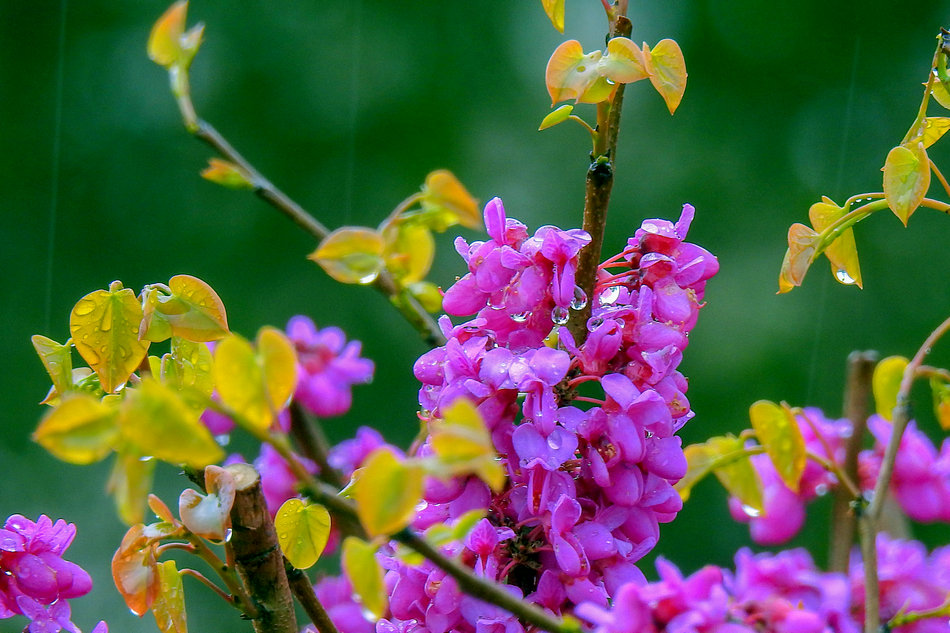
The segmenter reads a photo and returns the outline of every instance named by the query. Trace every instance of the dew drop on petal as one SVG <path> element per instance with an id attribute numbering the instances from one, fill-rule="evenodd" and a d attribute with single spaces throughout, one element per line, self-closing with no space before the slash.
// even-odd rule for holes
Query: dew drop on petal
<path id="1" fill-rule="evenodd" d="M 850 285 L 855 285 L 856 281 L 847 271 L 843 269 L 836 270 L 835 276 L 838 281 L 843 284 Z"/>
<path id="2" fill-rule="evenodd" d="M 761 511 L 749 505 L 743 504 L 741 507 L 742 511 L 748 516 L 754 518 L 761 516 Z"/>
<path id="3" fill-rule="evenodd" d="M 602 291 L 598 298 L 598 301 L 601 306 L 611 305 L 616 302 L 620 294 L 620 286 L 609 286 Z"/>
<path id="4" fill-rule="evenodd" d="M 523 312 L 510 315 L 511 320 L 520 323 L 526 322 L 530 315 L 530 312 Z"/>
<path id="5" fill-rule="evenodd" d="M 604 320 L 598 317 L 588 319 L 587 327 L 587 331 L 591 332 L 595 331 L 598 327 L 604 323 Z"/>
<path id="6" fill-rule="evenodd" d="M 226 434 L 221 434 L 214 436 L 214 440 L 221 446 L 225 446 L 229 444 L 230 438 L 230 434 L 224 433 Z"/>
<path id="7" fill-rule="evenodd" d="M 829 489 L 828 485 L 824 483 L 819 483 L 821 484 L 816 485 L 814 490 L 816 495 L 820 497 L 825 495 L 828 493 Z"/>
<path id="8" fill-rule="evenodd" d="M 557 306 L 552 309 L 551 315 L 551 319 L 555 324 L 560 325 L 564 325 L 568 322 L 569 316 L 569 312 L 567 308 L 561 306 Z"/>
<path id="9" fill-rule="evenodd" d="M 588 305 L 588 298 L 586 292 L 579 286 L 575 286 L 574 291 L 574 296 L 571 302 L 571 309 L 576 310 L 582 310 Z"/>

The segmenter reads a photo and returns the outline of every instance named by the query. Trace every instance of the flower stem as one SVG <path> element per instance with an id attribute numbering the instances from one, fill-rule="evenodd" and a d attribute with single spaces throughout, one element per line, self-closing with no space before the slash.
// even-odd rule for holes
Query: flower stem
<path id="1" fill-rule="evenodd" d="M 292 566 L 286 559 L 284 559 L 285 569 L 291 590 L 299 603 L 310 618 L 319 633 L 339 633 L 336 627 L 317 597 L 312 584 L 304 572 Z"/>

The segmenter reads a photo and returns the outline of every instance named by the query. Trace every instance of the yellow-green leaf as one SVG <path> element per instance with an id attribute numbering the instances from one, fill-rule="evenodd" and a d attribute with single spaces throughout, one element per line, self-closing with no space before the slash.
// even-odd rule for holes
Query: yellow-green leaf
<path id="1" fill-rule="evenodd" d="M 563 33 L 565 24 L 564 20 L 565 14 L 565 0 L 541 0 L 542 6 L 552 24 L 559 32 Z"/>
<path id="2" fill-rule="evenodd" d="M 33 435 L 33 439 L 60 460 L 75 464 L 89 464 L 103 459 L 113 450 L 118 434 L 115 409 L 90 396 L 83 394 L 75 394 L 63 400 L 59 406 L 49 412 L 42 420 Z"/>
<path id="3" fill-rule="evenodd" d="M 684 502 L 688 500 L 695 485 L 712 472 L 712 467 L 716 456 L 710 447 L 705 444 L 693 444 L 684 447 L 684 455 L 687 461 L 687 471 L 683 478 L 675 484 L 675 488 Z"/>
<path id="4" fill-rule="evenodd" d="M 343 541 L 342 550 L 342 568 L 349 579 L 357 596 L 364 607 L 377 619 L 383 616 L 387 608 L 386 594 L 383 579 L 383 571 L 376 559 L 376 547 L 356 537 L 350 536 Z"/>
<path id="5" fill-rule="evenodd" d="M 475 474 L 485 481 L 496 493 L 504 486 L 505 472 L 495 453 L 490 434 L 481 416 L 473 404 L 465 398 L 458 398 L 449 406 L 442 409 L 443 420 L 434 419 L 430 426 L 432 448 L 440 466 L 450 475 Z"/>
<path id="6" fill-rule="evenodd" d="M 224 452 L 215 442 L 207 428 L 199 421 L 199 414 L 190 407 L 173 391 L 153 378 L 145 378 L 137 388 L 128 390 L 120 407 L 119 424 L 123 436 L 144 455 L 149 455 L 173 464 L 184 464 L 197 469 L 224 459 Z"/>
<path id="7" fill-rule="evenodd" d="M 151 608 L 159 630 L 163 633 L 187 633 L 186 613 L 181 575 L 178 571 L 174 560 L 161 561 L 157 566 L 158 584 L 158 590 Z"/>
<path id="8" fill-rule="evenodd" d="M 906 227 L 909 218 L 922 202 L 930 186 L 931 177 L 929 160 L 922 143 L 909 146 L 900 145 L 891 149 L 887 156 L 883 170 L 884 174 L 883 181 L 884 193 L 889 207 Z"/>
<path id="9" fill-rule="evenodd" d="M 239 166 L 231 162 L 217 158 L 210 158 L 208 166 L 200 173 L 201 177 L 212 182 L 231 189 L 253 189 L 254 185 L 251 181 L 251 177 L 249 173 Z"/>
<path id="10" fill-rule="evenodd" d="M 939 140 L 950 128 L 950 118 L 946 117 L 926 117 L 924 121 L 923 133 L 921 138 L 924 148 L 929 147 Z"/>
<path id="11" fill-rule="evenodd" d="M 171 353 L 164 355 L 161 361 L 160 370 L 163 382 L 179 391 L 189 388 L 193 388 L 206 396 L 210 396 L 214 390 L 213 367 L 213 359 L 210 349 L 203 343 L 195 342 L 179 337 L 171 337 Z"/>
<path id="12" fill-rule="evenodd" d="M 848 228 L 825 249 L 824 253 L 831 263 L 832 272 L 838 282 L 847 285 L 856 285 L 863 288 L 853 229 Z M 813 204 L 809 210 L 809 217 L 815 231 L 821 233 L 835 222 L 846 214 L 845 210 L 839 207 L 826 198 L 823 202 Z"/>
<path id="13" fill-rule="evenodd" d="M 386 267 L 395 279 L 403 286 L 420 281 L 428 274 L 435 254 L 435 242 L 429 229 L 426 225 L 396 218 L 380 228 L 385 242 L 384 258 Z"/>
<path id="14" fill-rule="evenodd" d="M 752 404 L 749 411 L 752 427 L 755 431 L 756 437 L 765 450 L 782 480 L 789 489 L 797 493 L 799 489 L 800 480 L 806 464 L 806 449 L 805 442 L 794 416 L 788 408 L 766 400 L 761 400 Z"/>
<path id="15" fill-rule="evenodd" d="M 186 20 L 188 4 L 187 0 L 179 0 L 170 7 L 154 24 L 147 43 L 147 51 L 149 58 L 158 64 L 170 69 L 173 65 L 186 72 L 201 43 L 204 26 L 200 23 L 187 32 L 184 31 Z"/>
<path id="16" fill-rule="evenodd" d="M 553 105 L 561 101 L 572 99 L 579 103 L 598 103 L 610 98 L 615 88 L 598 71 L 597 65 L 602 55 L 601 51 L 594 51 L 586 55 L 580 43 L 575 40 L 569 40 L 557 47 L 548 62 L 545 75 L 546 84 Z"/>
<path id="17" fill-rule="evenodd" d="M 943 431 L 950 431 L 950 385 L 945 380 L 938 376 L 933 376 L 930 380 L 935 416 Z"/>
<path id="18" fill-rule="evenodd" d="M 265 396 L 274 416 L 287 406 L 295 390 L 297 382 L 297 369 L 296 354 L 293 345 L 283 332 L 273 327 L 265 326 L 259 330 L 256 341 L 264 378 Z"/>
<path id="19" fill-rule="evenodd" d="M 538 129 L 539 131 L 552 127 L 561 123 L 569 118 L 573 110 L 573 106 L 568 103 L 557 108 L 544 117 Z"/>
<path id="20" fill-rule="evenodd" d="M 407 285 L 407 289 L 410 294 L 427 312 L 434 313 L 441 311 L 442 305 L 442 295 L 438 286 L 431 282 L 427 281 L 419 281 Z"/>
<path id="21" fill-rule="evenodd" d="M 329 513 L 322 505 L 305 502 L 297 498 L 292 498 L 283 503 L 275 516 L 275 527 L 283 553 L 293 566 L 299 569 L 307 569 L 316 563 L 324 550 L 329 536 L 331 524 Z"/>
<path id="22" fill-rule="evenodd" d="M 819 236 L 812 228 L 796 222 L 788 230 L 788 242 L 789 246 L 784 258 L 779 278 L 779 293 L 785 293 L 800 285 L 808 269 L 815 257 Z"/>
<path id="23" fill-rule="evenodd" d="M 125 524 L 130 526 L 143 523 L 147 498 L 153 483 L 156 460 L 145 458 L 132 447 L 124 446 L 117 453 L 107 485 L 107 492 L 113 496 L 118 516 Z"/>
<path id="24" fill-rule="evenodd" d="M 950 92 L 944 84 L 940 80 L 935 78 L 932 86 L 931 93 L 937 102 L 946 109 L 950 109 Z"/>
<path id="25" fill-rule="evenodd" d="M 368 534 L 373 537 L 394 534 L 408 525 L 422 496 L 423 471 L 417 466 L 406 462 L 388 448 L 378 448 L 371 453 L 365 462 L 354 492 L 357 513 Z"/>
<path id="26" fill-rule="evenodd" d="M 761 483 L 744 447 L 742 439 L 728 435 L 710 438 L 707 443 L 717 460 L 717 465 L 712 470 L 725 489 L 733 496 L 751 513 L 763 513 L 763 503 Z"/>
<path id="27" fill-rule="evenodd" d="M 149 343 L 138 339 L 139 327 L 143 317 L 142 309 L 132 290 L 123 288 L 121 283 L 116 281 L 110 284 L 109 290 L 98 290 L 83 297 L 73 308 L 70 315 L 70 332 L 78 352 L 87 363 L 98 375 L 102 389 L 110 393 L 126 382 L 145 357 Z"/>
<path id="28" fill-rule="evenodd" d="M 644 42 L 643 51 L 643 57 L 650 80 L 654 87 L 664 100 L 671 114 L 675 112 L 685 92 L 687 80 L 687 74 L 684 56 L 679 46 L 673 39 L 663 39 L 651 50 Z"/>
<path id="29" fill-rule="evenodd" d="M 167 294 L 154 287 L 148 287 L 143 292 L 144 313 L 139 336 L 154 342 L 162 341 L 173 335 L 197 342 L 204 342 L 218 340 L 228 334 L 227 318 L 223 303 L 211 287 L 200 279 L 187 275 L 177 275 L 170 280 L 168 287 L 172 294 Z"/>
<path id="30" fill-rule="evenodd" d="M 897 404 L 897 398 L 904 372 L 909 362 L 907 358 L 899 356 L 892 356 L 879 361 L 875 367 L 872 378 L 872 390 L 875 402 L 876 412 L 885 419 L 892 420 L 892 413 Z"/>
<path id="31" fill-rule="evenodd" d="M 448 217 L 439 222 L 429 223 L 430 228 L 440 232 L 457 223 L 468 228 L 478 230 L 482 228 L 482 215 L 477 201 L 451 171 L 440 169 L 429 173 L 422 188 L 421 206 L 429 215 L 434 213 Z"/>
<path id="32" fill-rule="evenodd" d="M 53 340 L 41 335 L 34 335 L 31 339 L 33 345 L 51 379 L 55 393 L 59 395 L 66 393 L 73 385 L 72 372 L 71 346 L 67 340 L 67 344 L 60 344 Z"/>
<path id="33" fill-rule="evenodd" d="M 375 281 L 383 267 L 382 257 L 385 245 L 383 238 L 377 231 L 363 227 L 343 227 L 328 235 L 308 258 L 316 262 L 333 278 L 341 283 L 358 284 L 369 284 Z"/>
<path id="34" fill-rule="evenodd" d="M 630 39 L 623 37 L 616 37 L 607 42 L 607 54 L 598 61 L 598 72 L 614 83 L 631 83 L 650 77 L 644 57 L 643 51 Z"/>

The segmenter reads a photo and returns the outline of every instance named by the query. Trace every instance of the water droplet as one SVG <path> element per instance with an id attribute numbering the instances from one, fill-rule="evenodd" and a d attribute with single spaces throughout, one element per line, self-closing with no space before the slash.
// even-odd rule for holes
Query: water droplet
<path id="1" fill-rule="evenodd" d="M 588 298 L 586 292 L 579 286 L 575 286 L 574 291 L 574 296 L 571 302 L 571 309 L 576 310 L 582 310 L 588 305 Z"/>
<path id="2" fill-rule="evenodd" d="M 222 446 L 228 445 L 230 440 L 230 435 L 226 433 L 221 434 L 214 436 L 215 442 Z"/>
<path id="3" fill-rule="evenodd" d="M 154 458 L 151 456 L 144 456 L 139 458 L 140 463 L 141 462 L 146 463 L 152 460 Z"/>
<path id="4" fill-rule="evenodd" d="M 490 295 L 486 305 L 493 310 L 500 310 L 505 308 L 505 304 L 503 295 L 499 294 L 498 298 L 495 297 L 495 295 Z"/>
<path id="5" fill-rule="evenodd" d="M 595 331 L 598 327 L 604 323 L 604 320 L 598 317 L 588 319 L 587 327 L 587 331 L 591 332 Z"/>
<path id="6" fill-rule="evenodd" d="M 857 282 L 845 269 L 840 269 L 836 271 L 835 275 L 838 281 L 843 284 L 849 285 L 853 285 Z"/>
<path id="7" fill-rule="evenodd" d="M 520 323 L 527 321 L 531 313 L 529 312 L 523 312 L 510 315 L 511 320 Z"/>
<path id="8" fill-rule="evenodd" d="M 378 270 L 374 270 L 368 274 L 363 277 L 359 278 L 357 282 L 358 284 L 367 285 L 373 283 L 377 279 L 379 272 Z"/>
<path id="9" fill-rule="evenodd" d="M 655 434 L 651 431 L 649 430 L 645 430 L 645 436 L 647 439 L 652 438 L 653 438 Z"/>
<path id="10" fill-rule="evenodd" d="M 741 506 L 742 511 L 748 516 L 754 518 L 761 516 L 761 511 L 755 508 L 745 504 Z"/>
<path id="11" fill-rule="evenodd" d="M 225 532 L 224 537 L 224 542 L 226 543 L 231 541 L 233 534 L 233 533 L 232 529 L 228 528 Z"/>
<path id="12" fill-rule="evenodd" d="M 561 306 L 557 306 L 552 309 L 551 315 L 551 319 L 555 324 L 560 325 L 564 325 L 568 322 L 569 316 L 569 312 L 567 308 Z"/>
<path id="13" fill-rule="evenodd" d="M 620 286 L 611 286 L 604 289 L 598 297 L 598 301 L 601 306 L 611 305 L 616 302 L 620 294 Z"/>
<path id="14" fill-rule="evenodd" d="M 829 487 L 826 483 L 821 483 L 815 486 L 815 494 L 820 497 L 825 495 L 829 492 Z"/>
<path id="15" fill-rule="evenodd" d="M 74 313 L 78 316 L 85 316 L 91 313 L 95 310 L 96 306 L 95 302 L 91 300 L 83 300 L 76 305 L 74 309 Z"/>

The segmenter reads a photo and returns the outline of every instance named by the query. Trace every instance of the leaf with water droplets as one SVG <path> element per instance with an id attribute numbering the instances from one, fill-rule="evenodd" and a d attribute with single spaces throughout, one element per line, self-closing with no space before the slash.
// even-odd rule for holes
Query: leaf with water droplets
<path id="1" fill-rule="evenodd" d="M 387 605 L 383 571 L 376 558 L 377 547 L 354 536 L 349 536 L 343 541 L 342 550 L 342 567 L 362 605 L 377 619 L 384 615 Z"/>
<path id="2" fill-rule="evenodd" d="M 319 560 L 328 540 L 331 525 L 330 516 L 326 508 L 319 504 L 309 503 L 297 498 L 292 498 L 283 503 L 275 516 L 275 527 L 281 549 L 289 562 L 298 569 L 306 569 L 312 566 Z"/>
<path id="3" fill-rule="evenodd" d="M 565 26 L 565 0 L 541 0 L 542 6 L 552 24 L 559 32 L 563 33 Z"/>
<path id="4" fill-rule="evenodd" d="M 145 455 L 154 457 L 173 464 L 183 464 L 196 468 L 201 468 L 224 458 L 224 452 L 214 440 L 207 428 L 199 421 L 199 413 L 187 405 L 177 393 L 153 378 L 145 378 L 137 388 L 128 390 L 120 407 L 119 424 L 123 437 Z"/>
<path id="5" fill-rule="evenodd" d="M 451 171 L 440 169 L 429 173 L 422 188 L 421 206 L 423 207 L 423 217 L 426 225 L 433 230 L 441 232 L 454 225 L 458 224 L 479 231 L 482 227 L 482 215 L 477 201 Z"/>
<path id="6" fill-rule="evenodd" d="M 144 313 L 140 329 L 140 336 L 153 342 L 158 342 L 175 335 L 196 342 L 203 342 L 219 340 L 228 334 L 228 324 L 224 305 L 220 298 L 208 284 L 197 278 L 187 275 L 178 275 L 170 279 L 168 286 L 172 294 L 167 294 L 153 287 L 146 288 L 143 292 Z"/>
<path id="7" fill-rule="evenodd" d="M 150 342 L 138 340 L 138 331 L 143 315 L 141 307 L 132 290 L 123 288 L 121 283 L 113 281 L 108 290 L 98 290 L 80 299 L 73 308 L 70 315 L 70 332 L 78 352 L 99 377 L 101 388 L 110 394 L 126 382 L 145 357 Z"/>
<path id="8" fill-rule="evenodd" d="M 609 99 L 616 87 L 610 84 L 598 71 L 597 65 L 602 55 L 601 50 L 585 54 L 580 43 L 575 40 L 569 40 L 557 47 L 548 62 L 545 75 L 546 84 L 553 105 L 561 101 L 572 99 L 579 103 L 598 103 Z"/>
<path id="9" fill-rule="evenodd" d="M 806 463 L 806 449 L 805 442 L 794 416 L 788 407 L 765 400 L 761 400 L 751 404 L 749 412 L 752 427 L 755 431 L 756 437 L 765 450 L 782 480 L 791 491 L 798 493 L 799 485 Z"/>
<path id="10" fill-rule="evenodd" d="M 862 289 L 862 280 L 853 229 L 847 228 L 825 249 L 824 253 L 831 263 L 832 272 L 838 282 L 847 285 L 856 285 Z M 815 231 L 822 233 L 830 226 L 845 215 L 846 211 L 826 198 L 825 201 L 813 204 L 809 210 L 809 217 Z"/>
<path id="11" fill-rule="evenodd" d="M 490 434 L 481 415 L 472 402 L 465 398 L 457 398 L 451 405 L 442 408 L 442 419 L 433 419 L 430 424 L 430 442 L 437 461 L 434 466 L 439 476 L 456 476 L 466 474 L 475 474 L 497 492 L 504 486 L 505 476 L 504 468 L 498 460 Z"/>
<path id="12" fill-rule="evenodd" d="M 212 374 L 213 364 L 212 353 L 207 345 L 178 337 L 171 337 L 171 353 L 163 356 L 160 367 L 161 376 L 164 383 L 180 391 L 193 388 L 205 396 L 211 396 L 214 388 L 214 382 Z"/>
<path id="13" fill-rule="evenodd" d="M 384 238 L 376 231 L 363 227 L 344 227 L 334 231 L 321 241 L 319 247 L 307 257 L 320 265 L 330 276 L 341 283 L 354 284 L 369 284 L 374 282 L 385 265 L 382 258 L 385 246 Z"/>
<path id="14" fill-rule="evenodd" d="M 789 292 L 795 287 L 800 286 L 807 271 L 816 256 L 817 245 L 820 237 L 813 229 L 803 224 L 795 223 L 788 230 L 788 242 L 789 246 L 783 261 L 779 279 L 779 293 Z"/>
<path id="15" fill-rule="evenodd" d="M 929 159 L 922 143 L 908 146 L 902 145 L 892 148 L 888 154 L 883 169 L 884 174 L 883 181 L 884 193 L 889 207 L 906 227 L 909 218 L 922 202 L 930 186 L 931 174 Z"/>
<path id="16" fill-rule="evenodd" d="M 615 37 L 607 42 L 607 54 L 598 61 L 598 72 L 613 82 L 626 84 L 635 82 L 650 77 L 643 51 L 630 39 L 623 37 Z"/>
<path id="17" fill-rule="evenodd" d="M 410 463 L 396 455 L 391 449 L 383 447 L 375 450 L 366 458 L 354 492 L 354 499 L 358 515 L 369 536 L 391 535 L 406 527 L 412 519 L 415 508 L 422 496 L 423 471 L 418 465 Z"/>
<path id="18" fill-rule="evenodd" d="M 132 526 L 125 534 L 119 547 L 112 558 L 111 570 L 115 585 L 131 611 L 137 615 L 142 616 L 150 609 L 159 591 L 160 581 L 154 543 L 150 543 L 144 534 L 145 526 L 140 523 Z"/>
<path id="19" fill-rule="evenodd" d="M 108 493 L 113 497 L 118 516 L 127 525 L 135 525 L 144 521 L 146 501 L 153 482 L 156 460 L 145 458 L 131 446 L 126 445 L 119 448 L 106 488 Z"/>
<path id="20" fill-rule="evenodd" d="M 671 39 L 663 39 L 651 50 L 649 46 L 644 43 L 643 50 L 643 57 L 650 80 L 654 87 L 664 100 L 672 116 L 679 105 L 685 92 L 687 80 L 687 74 L 684 56 L 677 42 Z"/>
<path id="21" fill-rule="evenodd" d="M 939 140 L 950 128 L 950 118 L 946 117 L 926 117 L 924 121 L 922 138 L 921 138 L 924 148 L 928 148 Z"/>
<path id="22" fill-rule="evenodd" d="M 93 463 L 104 458 L 112 451 L 118 435 L 115 408 L 101 402 L 95 398 L 84 394 L 75 394 L 66 398 L 43 418 L 33 435 L 33 439 L 60 460 L 70 463 L 83 465 Z"/>
<path id="23" fill-rule="evenodd" d="M 163 633 L 187 633 L 186 613 L 181 575 L 178 571 L 174 560 L 167 560 L 157 564 L 158 587 L 154 601 L 151 608 L 159 630 Z"/>
<path id="24" fill-rule="evenodd" d="M 893 411 L 897 404 L 897 399 L 904 372 L 909 362 L 907 358 L 899 356 L 890 356 L 877 363 L 872 376 L 872 390 L 874 398 L 876 411 L 879 415 L 888 420 L 892 420 Z"/>
<path id="25" fill-rule="evenodd" d="M 61 344 L 51 339 L 41 335 L 35 335 L 30 339 L 34 347 L 52 381 L 54 393 L 58 396 L 64 394 L 73 386 L 72 373 L 71 344 Z"/>

